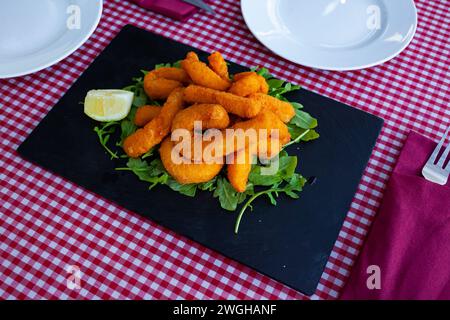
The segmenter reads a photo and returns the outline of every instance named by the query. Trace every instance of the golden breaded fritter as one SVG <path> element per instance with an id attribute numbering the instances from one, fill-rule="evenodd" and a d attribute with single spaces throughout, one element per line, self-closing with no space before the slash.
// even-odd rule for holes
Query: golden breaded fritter
<path id="1" fill-rule="evenodd" d="M 189 57 L 181 62 L 182 69 L 186 71 L 189 76 L 194 84 L 208 88 L 223 91 L 227 90 L 231 85 L 230 81 L 222 78 L 204 63 L 194 58 L 189 58 Z"/>
<path id="2" fill-rule="evenodd" d="M 220 105 L 216 104 L 196 104 L 179 112 L 175 117 L 172 124 L 172 131 L 179 129 L 186 129 L 190 131 L 194 131 L 194 123 L 197 121 L 201 122 L 203 131 L 210 128 L 223 129 L 228 128 L 230 121 L 227 111 Z"/>
<path id="3" fill-rule="evenodd" d="M 295 115 L 295 110 L 289 102 L 283 101 L 271 96 L 259 93 L 249 95 L 249 98 L 253 99 L 259 102 L 262 106 L 262 110 L 269 110 L 278 116 L 280 120 L 286 123 L 290 122 Z"/>
<path id="4" fill-rule="evenodd" d="M 228 68 L 227 64 L 222 55 L 218 52 L 215 52 L 209 56 L 208 59 L 210 68 L 217 74 L 222 78 L 228 81 L 229 79 L 229 75 Z"/>
<path id="5" fill-rule="evenodd" d="M 278 133 L 278 138 L 281 144 L 283 145 L 289 142 L 291 138 L 288 128 L 285 123 L 280 120 L 279 117 L 269 110 L 264 110 L 252 119 L 242 122 L 237 123 L 231 128 L 236 129 L 243 129 L 244 131 L 250 129 L 255 129 L 260 136 L 260 129 L 267 130 L 267 137 L 272 137 L 273 135 L 272 129 Z"/>
<path id="6" fill-rule="evenodd" d="M 260 86 L 259 87 L 259 93 L 268 94 L 269 92 L 269 86 L 265 78 L 255 72 L 249 71 L 250 72 L 245 72 L 239 73 L 234 75 L 234 80 L 235 82 L 239 81 L 244 78 L 249 76 L 253 76 L 257 78 L 259 82 Z"/>
<path id="7" fill-rule="evenodd" d="M 148 106 L 144 106 L 137 108 L 134 120 L 135 125 L 139 126 L 137 127 L 142 127 L 152 120 L 157 116 L 158 116 L 162 108 L 160 106 L 146 105 Z"/>
<path id="8" fill-rule="evenodd" d="M 167 171 L 175 180 L 181 184 L 186 184 L 203 183 L 209 181 L 218 175 L 223 167 L 223 163 L 196 163 L 192 162 L 188 163 L 179 163 L 175 162 L 172 154 L 175 143 L 168 136 L 162 143 L 159 151 L 162 163 L 164 167 Z"/>
<path id="9" fill-rule="evenodd" d="M 234 82 L 229 90 L 230 93 L 243 97 L 247 97 L 252 94 L 254 94 L 260 92 L 260 82 L 257 74 L 256 73 L 252 73 Z"/>
<path id="10" fill-rule="evenodd" d="M 223 106 L 227 112 L 231 113 L 243 118 L 252 118 L 259 114 L 262 108 L 261 103 L 255 99 L 251 99 L 238 96 L 231 93 L 219 91 L 195 85 L 191 85 L 186 88 L 184 98 L 188 103 L 196 103 L 219 104 Z"/>
<path id="11" fill-rule="evenodd" d="M 237 192 L 242 193 L 246 191 L 249 175 L 251 171 L 254 159 L 255 152 L 255 148 L 249 147 L 235 153 L 234 156 L 233 161 L 227 165 L 227 176 L 230 183 Z"/>
<path id="12" fill-rule="evenodd" d="M 128 156 L 135 158 L 140 156 L 146 153 L 153 147 L 161 142 L 165 136 L 169 134 L 172 124 L 172 122 L 175 116 L 183 107 L 183 88 L 177 88 L 169 96 L 166 102 L 163 106 L 159 114 L 142 128 L 137 130 L 137 131 L 125 139 L 123 147 Z"/>

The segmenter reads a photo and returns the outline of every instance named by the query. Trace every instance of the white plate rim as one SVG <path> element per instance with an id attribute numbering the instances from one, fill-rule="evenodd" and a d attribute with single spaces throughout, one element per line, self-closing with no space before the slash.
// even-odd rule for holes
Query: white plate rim
<path id="1" fill-rule="evenodd" d="M 352 67 L 326 67 L 319 65 L 314 65 L 307 63 L 303 63 L 300 61 L 296 61 L 277 51 L 266 45 L 262 38 L 257 35 L 254 31 L 249 23 L 248 18 L 245 12 L 244 8 L 244 4 L 246 0 L 241 0 L 241 10 L 244 21 L 246 25 L 250 31 L 253 35 L 261 44 L 272 52 L 286 60 L 303 66 L 315 69 L 333 71 L 352 71 L 365 69 L 376 66 L 380 65 L 394 58 L 403 52 L 410 44 L 414 38 L 418 27 L 418 11 L 416 6 L 414 0 L 409 0 L 414 12 L 414 26 L 410 36 L 408 40 L 403 43 L 401 47 L 397 51 L 390 55 L 382 59 L 380 59 L 370 63 L 360 65 L 356 65 Z"/>
<path id="2" fill-rule="evenodd" d="M 88 31 L 84 36 L 69 49 L 62 52 L 58 57 L 51 60 L 45 63 L 38 65 L 34 67 L 23 70 L 17 72 L 0 74 L 0 79 L 5 79 L 18 77 L 28 75 L 45 69 L 61 61 L 69 56 L 82 46 L 85 42 L 89 39 L 96 29 L 99 23 L 102 16 L 103 8 L 103 0 L 97 0 L 98 5 L 97 10 L 96 17 Z"/>

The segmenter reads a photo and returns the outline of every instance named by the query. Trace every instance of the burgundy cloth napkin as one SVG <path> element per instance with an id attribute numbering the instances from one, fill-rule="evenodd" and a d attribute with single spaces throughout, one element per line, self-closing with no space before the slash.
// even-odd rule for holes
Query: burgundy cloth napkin
<path id="1" fill-rule="evenodd" d="M 198 8 L 192 5 L 180 0 L 130 0 L 133 2 L 144 8 L 164 15 L 177 20 L 184 21 L 186 20 L 199 10 Z"/>
<path id="2" fill-rule="evenodd" d="M 427 181 L 421 176 L 421 170 L 437 144 L 414 132 L 411 132 L 388 184 L 383 202 L 358 260 L 353 268 L 346 286 L 342 291 L 341 298 L 346 300 L 375 299 L 390 300 L 411 299 L 415 300 L 430 299 L 450 299 L 450 182 L 445 186 L 440 186 Z M 373 274 L 373 270 L 366 271 L 368 267 L 373 265 L 379 266 L 380 270 L 381 289 L 374 289 L 370 290 L 366 284 L 368 278 Z"/>

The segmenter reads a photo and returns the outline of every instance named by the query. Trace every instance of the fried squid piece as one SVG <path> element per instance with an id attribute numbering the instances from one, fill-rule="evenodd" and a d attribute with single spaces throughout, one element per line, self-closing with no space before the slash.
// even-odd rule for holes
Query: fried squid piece
<path id="1" fill-rule="evenodd" d="M 221 155 L 224 156 L 230 156 L 230 154 L 239 152 L 247 148 L 256 148 L 254 155 L 257 155 L 259 159 L 264 160 L 269 160 L 277 156 L 282 149 L 282 145 L 277 137 L 256 136 L 256 139 L 248 139 L 248 136 L 246 136 L 244 141 L 238 130 L 232 137 L 227 136 L 224 140 L 222 154 L 216 152 L 216 157 Z"/>
<path id="2" fill-rule="evenodd" d="M 142 106 L 138 108 L 135 115 L 134 122 L 138 127 L 142 127 L 152 120 L 157 116 L 158 116 L 162 108 L 159 106 L 147 105 L 149 106 Z"/>
<path id="3" fill-rule="evenodd" d="M 172 131 L 179 129 L 186 129 L 190 131 L 194 131 L 194 125 L 196 121 L 201 122 L 202 128 L 203 130 L 211 128 L 224 129 L 228 127 L 230 123 L 230 120 L 227 112 L 221 105 L 215 104 L 196 104 L 181 111 L 176 115 L 173 121 L 172 126 Z"/>
<path id="4" fill-rule="evenodd" d="M 295 115 L 295 110 L 289 102 L 283 101 L 271 96 L 259 93 L 255 94 L 251 94 L 249 98 L 259 101 L 262 106 L 262 110 L 269 110 L 278 116 L 283 123 L 288 123 Z"/>
<path id="5" fill-rule="evenodd" d="M 251 99 L 237 96 L 233 94 L 225 92 L 218 92 L 216 95 L 216 99 L 217 103 L 223 106 L 228 112 L 239 116 L 243 118 L 250 118 L 254 117 L 259 114 L 262 108 L 261 104 L 256 100 Z"/>
<path id="6" fill-rule="evenodd" d="M 269 94 L 269 86 L 265 78 L 255 72 L 254 72 L 248 71 L 250 72 L 245 72 L 239 73 L 234 75 L 234 81 L 237 82 L 247 77 L 254 77 L 258 79 L 259 85 L 259 89 L 257 92 L 265 94 Z"/>
<path id="7" fill-rule="evenodd" d="M 189 103 L 213 104 L 217 104 L 216 94 L 219 91 L 195 85 L 190 85 L 185 89 L 184 96 L 185 101 Z"/>
<path id="8" fill-rule="evenodd" d="M 181 184 L 186 184 L 203 183 L 209 181 L 219 174 L 223 167 L 223 163 L 214 162 L 212 163 L 197 163 L 189 161 L 184 162 L 174 157 L 173 150 L 175 146 L 175 142 L 171 141 L 170 137 L 167 137 L 162 143 L 159 151 L 162 163 L 167 171 L 175 180 Z M 176 149 L 174 153 L 176 156 Z"/>
<path id="9" fill-rule="evenodd" d="M 200 61 L 200 60 L 197 54 L 196 53 L 191 51 L 192 52 L 188 52 L 186 56 L 186 59 L 190 59 L 196 61 Z"/>
<path id="10" fill-rule="evenodd" d="M 162 67 L 149 72 L 156 76 L 156 78 L 162 78 L 170 80 L 174 80 L 180 82 L 184 84 L 188 84 L 192 81 L 191 80 L 188 75 L 184 70 L 180 68 L 170 67 Z"/>
<path id="11" fill-rule="evenodd" d="M 256 144 L 249 144 L 243 149 L 238 150 L 233 154 L 231 160 L 229 155 L 227 158 L 227 176 L 230 183 L 237 192 L 241 193 L 246 191 L 250 172 L 254 163 L 256 163 L 256 157 L 262 160 L 268 160 L 277 156 L 282 148 L 279 140 L 275 138 L 266 138 L 260 137 Z"/>
<path id="12" fill-rule="evenodd" d="M 194 103 L 221 104 L 227 112 L 231 113 L 243 118 L 252 118 L 259 114 L 262 108 L 261 104 L 258 100 L 241 97 L 227 92 L 219 91 L 194 85 L 191 85 L 186 88 L 184 98 L 187 102 Z"/>
<path id="13" fill-rule="evenodd" d="M 224 154 L 222 150 L 222 143 L 223 135 L 222 131 L 216 129 L 212 129 L 218 134 L 215 137 L 209 136 L 211 138 L 204 138 L 208 135 L 200 133 L 191 132 L 191 140 L 182 149 L 179 154 L 187 161 L 193 161 L 197 163 L 224 163 Z M 174 135 L 171 136 L 174 138 Z M 185 139 L 185 136 L 182 137 Z"/>
<path id="14" fill-rule="evenodd" d="M 182 68 L 184 69 L 192 80 L 194 84 L 213 89 L 223 91 L 227 90 L 231 85 L 230 81 L 222 78 L 204 63 L 200 61 L 195 59 L 195 56 L 191 55 L 192 57 L 189 56 L 184 60 L 181 63 Z"/>
<path id="15" fill-rule="evenodd" d="M 152 71 L 147 74 L 144 78 L 144 90 L 148 96 L 154 100 L 162 100 L 167 99 L 171 92 L 175 89 L 181 87 L 190 83 L 191 81 L 188 75 L 184 70 L 179 68 L 164 67 Z"/>
<path id="16" fill-rule="evenodd" d="M 285 123 L 280 120 L 279 117 L 269 110 L 262 110 L 255 118 L 242 122 L 236 124 L 231 128 L 235 129 L 241 129 L 245 131 L 251 129 L 256 130 L 258 135 L 258 142 L 262 134 L 261 130 L 266 133 L 266 137 L 274 137 L 279 139 L 281 146 L 289 142 L 291 138 L 288 128 Z"/>
<path id="17" fill-rule="evenodd" d="M 232 163 L 228 164 L 227 169 L 227 176 L 230 183 L 237 192 L 242 193 L 246 191 L 249 175 L 251 171 L 254 159 L 256 152 L 256 148 L 250 147 L 237 152 L 234 156 Z"/>
<path id="18" fill-rule="evenodd" d="M 229 78 L 229 75 L 228 68 L 227 64 L 222 55 L 218 52 L 215 52 L 209 56 L 208 59 L 210 68 L 223 79 L 227 80 L 228 82 Z"/>
<path id="19" fill-rule="evenodd" d="M 248 134 L 242 130 L 227 130 L 209 129 L 203 133 L 191 134 L 191 139 L 187 145 L 179 154 L 186 159 L 195 161 L 208 163 L 215 162 L 222 162 L 224 157 L 230 158 L 233 154 L 236 154 L 247 148 L 253 148 L 253 155 L 257 155 L 262 160 L 268 160 L 273 158 L 278 155 L 282 148 L 282 145 L 277 137 L 270 137 L 266 135 L 257 136 L 256 132 Z"/>
<path id="20" fill-rule="evenodd" d="M 174 90 L 169 96 L 166 102 L 162 108 L 159 114 L 142 128 L 126 138 L 123 145 L 124 149 L 128 156 L 135 158 L 147 153 L 151 148 L 160 143 L 167 134 L 169 134 L 174 117 L 183 107 L 183 89 L 179 88 Z"/>
<path id="21" fill-rule="evenodd" d="M 162 100 L 167 99 L 170 94 L 174 89 L 183 87 L 183 83 L 173 80 L 165 79 L 163 78 L 159 79 L 153 78 L 147 75 L 144 80 L 144 89 L 146 93 L 151 99 L 156 100 Z"/>
<path id="22" fill-rule="evenodd" d="M 230 93 L 243 97 L 246 97 L 252 94 L 254 94 L 260 92 L 261 88 L 260 87 L 260 81 L 257 74 L 256 73 L 252 73 L 234 82 L 229 90 Z"/>
<path id="23" fill-rule="evenodd" d="M 252 71 L 248 71 L 239 73 L 233 75 L 233 80 L 236 81 L 241 80 L 241 79 L 250 75 L 257 75 L 257 73 Z"/>

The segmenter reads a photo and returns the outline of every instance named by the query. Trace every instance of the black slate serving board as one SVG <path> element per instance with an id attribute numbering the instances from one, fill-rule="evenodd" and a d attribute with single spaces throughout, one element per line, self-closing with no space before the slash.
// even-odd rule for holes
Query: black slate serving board
<path id="1" fill-rule="evenodd" d="M 256 202 L 254 211 L 245 215 L 238 236 L 233 233 L 236 214 L 224 211 L 210 193 L 200 193 L 194 198 L 185 197 L 165 187 L 158 187 L 149 192 L 147 184 L 139 181 L 132 173 L 114 171 L 116 167 L 123 166 L 123 160 L 111 161 L 100 145 L 93 130 L 95 123 L 83 114 L 83 107 L 79 102 L 84 100 L 86 92 L 91 89 L 121 88 L 129 84 L 132 78 L 140 75 L 140 69 L 148 70 L 153 68 L 155 64 L 180 60 L 193 48 L 131 26 L 126 26 L 69 90 L 17 150 L 23 157 L 92 191 L 210 248 L 250 267 L 308 295 L 313 294 L 316 288 L 382 126 L 382 120 L 376 117 L 306 90 L 301 90 L 290 95 L 290 100 L 301 102 L 307 111 L 318 118 L 321 138 L 313 142 L 291 147 L 288 153 L 300 155 L 299 171 L 306 177 L 317 177 L 317 182 L 307 187 L 298 201 L 282 197 L 275 208 L 264 198 Z M 242 71 L 242 67 L 232 64 L 231 72 Z M 205 58 L 206 54 L 200 53 L 201 58 Z"/>

